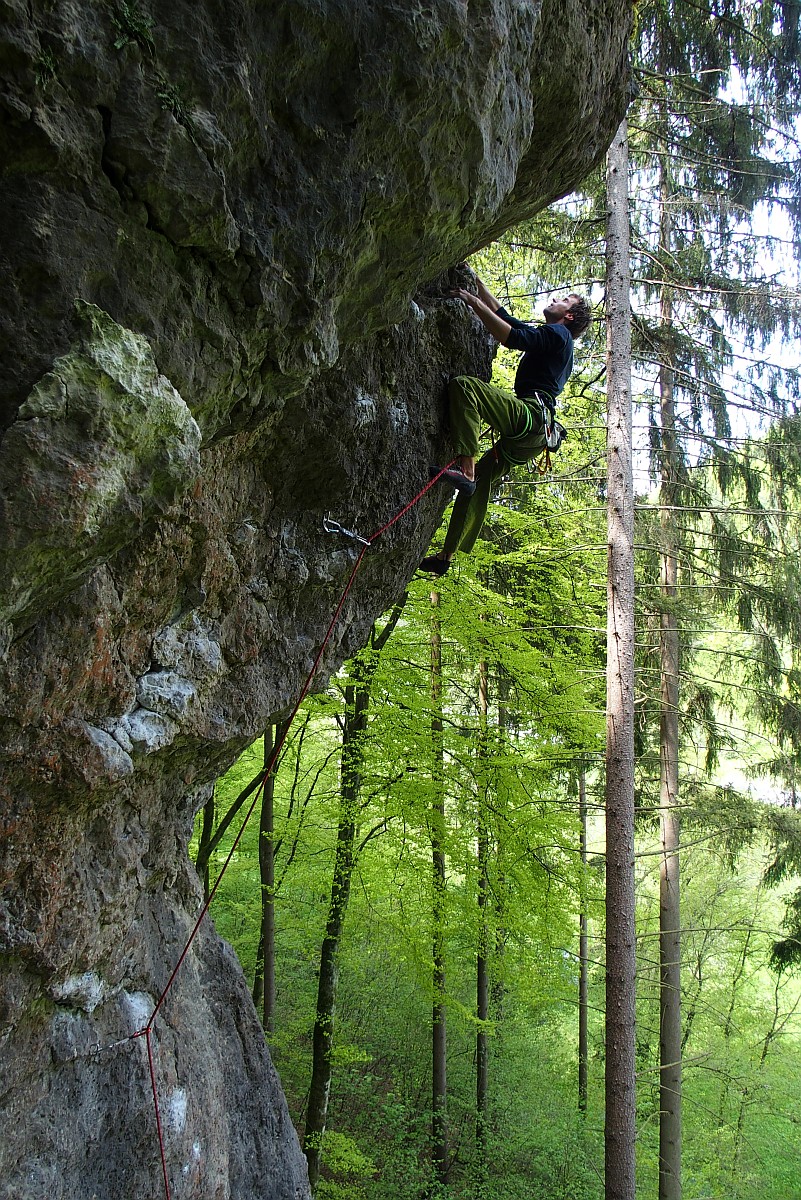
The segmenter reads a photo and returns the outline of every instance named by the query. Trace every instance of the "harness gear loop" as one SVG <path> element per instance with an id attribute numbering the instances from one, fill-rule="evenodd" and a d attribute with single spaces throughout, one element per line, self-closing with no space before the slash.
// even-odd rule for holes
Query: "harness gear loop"
<path id="1" fill-rule="evenodd" d="M 534 461 L 539 474 L 544 475 L 549 471 L 550 471 L 552 466 L 550 454 L 550 449 L 546 444 L 546 446 L 539 458 Z"/>

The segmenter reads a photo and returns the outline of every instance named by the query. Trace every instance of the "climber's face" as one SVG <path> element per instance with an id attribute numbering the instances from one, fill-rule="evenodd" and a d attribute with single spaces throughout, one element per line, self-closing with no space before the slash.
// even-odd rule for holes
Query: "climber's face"
<path id="1" fill-rule="evenodd" d="M 548 323 L 556 323 L 564 320 L 570 313 L 574 304 L 580 298 L 575 294 L 570 294 L 560 299 L 551 298 L 548 304 L 544 308 L 543 313 Z"/>

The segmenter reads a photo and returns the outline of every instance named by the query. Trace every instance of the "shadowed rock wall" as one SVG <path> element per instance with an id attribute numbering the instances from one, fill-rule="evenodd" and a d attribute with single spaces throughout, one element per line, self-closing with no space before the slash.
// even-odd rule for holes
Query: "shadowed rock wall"
<path id="1" fill-rule="evenodd" d="M 462 305 L 442 299 L 446 267 L 578 183 L 608 143 L 625 106 L 628 0 L 438 0 L 434 3 L 163 3 L 0 0 L 0 150 L 3 229 L 0 251 L 0 557 L 2 932 L 3 1139 L 0 1196 L 20 1200 L 164 1195 L 144 1040 L 124 1041 L 146 1021 L 200 910 L 200 888 L 184 853 L 193 815 L 220 771 L 298 694 L 354 562 L 354 546 L 321 532 L 325 511 L 369 534 L 401 508 L 448 449 L 442 431 L 443 383 L 457 371 L 489 375 L 491 346 Z M 154 1026 L 153 1045 L 172 1194 L 176 1199 L 306 1197 L 305 1166 L 239 967 L 206 921 Z M 315 684 L 361 645 L 372 622 L 403 590 L 438 521 L 444 497 L 430 495 L 368 552 Z"/>

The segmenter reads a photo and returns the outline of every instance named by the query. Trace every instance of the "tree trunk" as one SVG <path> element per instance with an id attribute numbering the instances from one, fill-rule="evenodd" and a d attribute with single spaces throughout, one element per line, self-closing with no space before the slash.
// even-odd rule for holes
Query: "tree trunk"
<path id="1" fill-rule="evenodd" d="M 268 1034 L 274 1033 L 275 1021 L 275 840 L 274 813 L 275 777 L 278 764 L 274 764 L 273 769 L 265 780 L 262 798 L 259 837 L 259 859 L 262 912 L 259 949 L 253 995 L 255 1005 L 263 1004 L 263 1027 Z M 276 739 L 273 726 L 269 726 L 264 732 L 264 764 L 266 769 L 272 755 Z"/>
<path id="2" fill-rule="evenodd" d="M 746 934 L 737 966 L 729 981 L 730 991 L 729 1003 L 723 1025 L 724 1047 L 723 1063 L 728 1064 L 730 1051 L 730 1040 L 734 1025 L 734 1013 L 738 998 L 738 988 L 747 968 L 752 938 L 755 931 L 761 896 L 761 883 L 755 891 L 753 916 L 746 930 Z M 731 1077 L 727 1070 L 722 1075 L 722 1083 L 718 1106 L 718 1127 L 723 1128 L 729 1124 L 725 1114 L 728 1102 Z"/>
<path id="3" fill-rule="evenodd" d="M 478 758 L 477 833 L 478 901 L 479 917 L 476 974 L 477 996 L 476 1069 L 476 1144 L 479 1180 L 485 1179 L 487 1174 L 487 1154 L 489 1075 L 487 1023 L 489 1019 L 489 954 L 490 934 L 488 917 L 489 893 L 489 834 L 487 825 L 488 771 L 487 723 L 488 711 L 488 672 L 486 659 L 482 659 L 479 665 L 479 737 Z"/>
<path id="4" fill-rule="evenodd" d="M 494 1022 L 496 1042 L 498 1047 L 503 1034 L 504 1003 L 505 999 L 504 962 L 507 938 L 506 915 L 507 879 L 504 864 L 502 839 L 498 837 L 495 844 L 495 878 L 493 912 L 495 931 L 493 954 L 493 969 L 490 987 L 490 1004 Z M 508 702 L 510 691 L 509 679 L 503 670 L 499 668 L 498 681 L 498 720 L 497 724 L 499 747 L 502 753 L 506 753 L 509 734 L 510 718 Z M 495 797 L 499 806 L 504 804 L 500 794 Z M 504 819 L 500 814 L 498 823 L 499 828 Z"/>
<path id="5" fill-rule="evenodd" d="M 369 700 L 369 682 L 363 675 L 346 688 L 342 745 L 340 803 L 335 860 L 326 930 L 321 949 L 316 1012 L 313 1036 L 312 1068 L 304 1140 L 304 1151 L 308 1164 L 310 1188 L 314 1189 L 319 1178 L 322 1140 L 325 1132 L 332 1075 L 332 1053 L 338 974 L 338 953 L 343 924 L 349 899 L 354 860 L 354 846 L 361 779 L 364 733 L 366 729 Z"/>
<path id="6" fill-rule="evenodd" d="M 579 1034 L 578 1057 L 578 1106 L 581 1113 L 587 1112 L 588 1075 L 588 928 L 587 905 L 587 819 L 586 796 L 586 771 L 582 764 L 579 776 L 580 852 L 581 862 L 581 898 L 579 952 Z"/>
<path id="7" fill-rule="evenodd" d="M 304 1137 L 304 1150 L 308 1165 L 310 1188 L 314 1189 L 319 1178 L 322 1142 L 326 1126 L 332 1075 L 332 1055 L 340 941 L 349 899 L 353 870 L 356 862 L 355 839 L 359 816 L 365 744 L 372 684 L 380 654 L 396 626 L 407 600 L 405 596 L 395 607 L 379 636 L 373 625 L 368 646 L 352 662 L 352 682 L 345 688 L 345 711 L 343 724 L 340 778 L 340 802 L 335 859 L 326 930 L 321 949 L 316 1013 L 313 1037 L 312 1069 Z"/>
<path id="8" fill-rule="evenodd" d="M 675 612 L 678 566 L 674 529 L 674 512 L 678 498 L 676 485 L 679 448 L 676 433 L 674 382 L 670 336 L 673 320 L 673 303 L 670 289 L 663 285 L 660 298 L 660 321 L 665 349 L 659 376 L 662 449 L 661 461 L 660 518 L 662 541 L 661 572 L 662 611 L 660 621 L 660 828 L 661 842 L 660 881 L 660 1149 L 659 1200 L 681 1200 L 681 1010 L 678 773 L 679 712 L 679 631 Z M 669 166 L 661 165 L 660 255 L 666 262 L 672 251 L 672 217 Z"/>
<path id="9" fill-rule="evenodd" d="M 674 618 L 663 614 L 661 658 L 662 676 L 660 734 L 660 824 L 662 853 L 660 865 L 660 1200 L 681 1200 L 681 1133 L 682 1041 L 681 1018 L 679 834 L 679 818 L 676 810 L 678 777 L 678 632 Z M 666 556 L 663 563 L 666 595 L 672 582 L 675 596 L 675 557 Z"/>
<path id="10" fill-rule="evenodd" d="M 216 798 L 213 790 L 211 796 L 204 806 L 203 811 L 203 819 L 196 861 L 196 867 L 202 879 L 204 892 L 204 900 L 208 903 L 210 892 L 210 872 L 209 867 L 210 847 L 216 815 Z"/>
<path id="11" fill-rule="evenodd" d="M 635 1200 L 635 921 L 634 902 L 634 589 L 630 315 L 629 278 L 628 152 L 625 120 L 618 130 L 607 157 L 607 256 L 608 548 L 606 807 L 606 885 L 605 1200 Z"/>
<path id="12" fill-rule="evenodd" d="M 440 596 L 434 591 L 431 595 L 432 611 L 431 658 L 432 737 L 434 792 L 431 817 L 432 879 L 432 947 L 433 969 L 432 1044 L 432 1163 L 436 1180 L 447 1185 L 449 1170 L 447 1115 L 447 1041 L 445 991 L 446 985 L 445 962 L 445 862 L 444 843 L 445 821 L 444 757 L 442 708 L 442 668 L 439 608 Z"/>
<path id="13" fill-rule="evenodd" d="M 204 825 L 196 861 L 196 870 L 208 881 L 209 864 L 211 856 L 217 848 L 234 819 L 250 796 L 261 786 L 264 770 L 260 770 L 240 793 L 236 799 L 230 806 L 213 832 L 214 814 L 213 802 L 209 801 L 204 812 Z M 206 837 L 206 821 L 207 811 L 211 813 L 211 819 Z"/>

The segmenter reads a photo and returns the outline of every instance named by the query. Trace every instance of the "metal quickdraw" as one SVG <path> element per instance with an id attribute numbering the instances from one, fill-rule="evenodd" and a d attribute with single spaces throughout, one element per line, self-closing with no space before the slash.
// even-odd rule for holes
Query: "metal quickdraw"
<path id="1" fill-rule="evenodd" d="M 338 534 L 348 538 L 366 546 L 371 544 L 370 540 L 361 536 L 361 535 L 344 527 L 338 522 L 326 515 L 323 519 L 323 528 L 326 533 Z"/>

